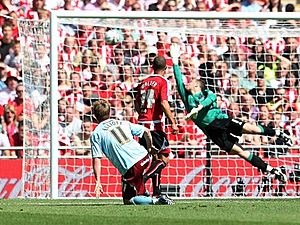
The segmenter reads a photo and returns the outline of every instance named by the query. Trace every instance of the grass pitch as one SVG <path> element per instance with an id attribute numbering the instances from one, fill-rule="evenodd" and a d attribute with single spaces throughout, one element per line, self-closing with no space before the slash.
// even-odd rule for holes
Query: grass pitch
<path id="1" fill-rule="evenodd" d="M 166 205 L 161 206 L 157 205 L 153 206 L 124 206 L 120 200 L 30 200 L 23 199 L 8 200 L 1 199 L 0 202 L 0 225 L 43 225 L 47 224 L 68 225 L 90 225 L 94 224 L 131 225 L 201 225 L 217 225 L 221 224 L 236 225 L 289 225 L 300 224 L 300 199 L 286 200 L 281 199 L 255 200 L 177 200 L 175 205 L 168 206 Z"/>

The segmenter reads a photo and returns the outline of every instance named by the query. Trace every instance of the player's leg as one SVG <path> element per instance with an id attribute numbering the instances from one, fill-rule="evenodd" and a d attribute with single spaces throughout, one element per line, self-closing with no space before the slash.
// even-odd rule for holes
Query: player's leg
<path id="1" fill-rule="evenodd" d="M 152 163 L 150 167 L 146 172 L 144 175 L 144 179 L 145 183 L 150 177 L 152 180 L 153 192 L 153 196 L 159 196 L 161 193 L 160 189 L 161 173 L 164 168 L 165 168 L 169 161 L 168 157 L 170 153 L 169 144 L 168 139 L 167 141 L 166 134 L 162 131 L 151 131 L 151 133 L 153 144 L 153 148 L 156 152 L 156 153 L 153 158 Z"/>
<path id="2" fill-rule="evenodd" d="M 291 146 L 293 145 L 291 138 L 287 134 L 282 131 L 276 129 L 261 125 L 255 125 L 250 123 L 246 123 L 243 125 L 242 132 L 242 133 L 249 134 L 256 134 L 270 136 L 276 136 L 282 138 L 286 144 L 286 145 Z"/>
<path id="3" fill-rule="evenodd" d="M 274 168 L 267 163 L 263 161 L 260 157 L 255 155 L 251 152 L 243 150 L 242 145 L 241 147 L 238 143 L 234 144 L 230 152 L 232 154 L 238 155 L 242 158 L 249 162 L 252 166 L 256 167 L 262 171 L 263 172 L 268 172 L 275 175 L 275 178 L 284 183 L 287 181 L 287 178 L 285 174 L 278 168 Z"/>
<path id="4" fill-rule="evenodd" d="M 145 205 L 150 205 L 155 204 L 158 200 L 155 198 L 148 197 L 143 195 L 144 194 L 146 190 L 145 185 L 143 181 L 143 173 L 145 169 L 149 164 L 150 163 L 150 159 L 148 155 L 139 161 L 125 173 L 122 177 L 122 192 L 123 200 L 124 204 Z"/>
<path id="5" fill-rule="evenodd" d="M 162 205 L 169 205 L 173 204 L 173 201 L 165 196 L 160 196 L 159 198 L 146 196 L 144 194 L 146 191 L 145 184 L 143 180 L 143 174 L 150 161 L 148 155 L 147 155 L 126 172 L 127 173 L 122 176 L 122 192 L 124 204 L 145 205 L 161 204 Z"/>
<path id="6" fill-rule="evenodd" d="M 246 160 L 251 164 L 259 169 L 263 172 L 269 172 L 275 174 L 275 178 L 284 182 L 286 181 L 286 176 L 282 173 L 280 169 L 272 167 L 266 163 L 259 157 L 248 151 L 244 151 L 241 145 L 238 144 L 238 138 L 231 135 L 231 133 L 240 136 L 243 132 L 244 126 L 246 129 L 249 124 L 237 119 L 218 119 L 214 123 L 207 127 L 207 131 L 209 132 L 211 140 L 223 150 L 229 153 L 237 155 Z M 253 128 L 256 132 L 255 128 Z"/>
<path id="7" fill-rule="evenodd" d="M 156 155 L 156 159 L 152 161 L 152 163 L 150 167 L 146 172 L 144 175 L 144 182 L 148 182 L 147 181 L 150 177 L 152 180 L 153 192 L 153 196 L 160 196 L 161 194 L 160 188 L 161 178 L 161 173 L 164 168 L 165 168 L 169 161 L 169 160 L 168 156 L 162 153 L 160 153 Z"/>

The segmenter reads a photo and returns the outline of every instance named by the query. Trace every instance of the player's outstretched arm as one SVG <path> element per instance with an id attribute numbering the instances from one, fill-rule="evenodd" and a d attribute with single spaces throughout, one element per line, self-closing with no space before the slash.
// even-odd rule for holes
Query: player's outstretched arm
<path id="1" fill-rule="evenodd" d="M 203 105 L 201 104 L 199 104 L 198 107 L 194 108 L 186 115 L 185 120 L 188 120 L 194 117 L 198 114 L 199 111 L 203 109 Z"/>
<path id="2" fill-rule="evenodd" d="M 96 197 L 99 197 L 103 192 L 103 190 L 100 179 L 101 173 L 101 165 L 100 158 L 98 157 L 94 158 L 93 159 L 93 169 L 96 182 L 95 191 Z"/>
<path id="3" fill-rule="evenodd" d="M 187 95 L 185 86 L 183 82 L 182 75 L 180 68 L 178 64 L 179 62 L 179 58 L 181 54 L 180 47 L 178 44 L 173 43 L 170 47 L 170 54 L 172 58 L 174 74 L 178 91 L 181 98 L 184 104 L 187 104 Z"/>

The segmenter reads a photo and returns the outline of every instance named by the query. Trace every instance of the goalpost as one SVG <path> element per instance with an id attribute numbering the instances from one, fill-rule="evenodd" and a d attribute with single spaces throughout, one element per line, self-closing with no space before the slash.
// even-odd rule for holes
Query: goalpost
<path id="1" fill-rule="evenodd" d="M 288 49 L 294 50 L 295 40 L 300 44 L 300 17 L 298 13 L 262 13 L 256 14 L 244 13 L 186 12 L 117 12 L 53 11 L 50 21 L 18 20 L 23 58 L 23 75 L 25 90 L 25 151 L 23 161 L 24 196 L 32 198 L 85 198 L 94 197 L 94 180 L 88 142 L 82 143 L 87 136 L 93 123 L 90 113 L 90 106 L 94 100 L 100 97 L 111 101 L 114 118 L 133 120 L 135 115 L 130 102 L 135 101 L 126 92 L 151 71 L 148 61 L 153 54 L 166 56 L 168 66 L 167 71 L 171 86 L 172 108 L 176 118 L 181 121 L 184 110 L 176 91 L 169 52 L 170 42 L 180 42 L 184 54 L 181 66 L 187 83 L 191 78 L 205 78 L 209 87 L 217 93 L 219 107 L 223 110 L 248 121 L 267 124 L 289 131 L 295 140 L 296 146 L 290 149 L 278 140 L 267 138 L 263 139 L 249 135 L 243 136 L 240 142 L 247 149 L 261 156 L 273 166 L 283 166 L 289 179 L 286 185 L 280 184 L 271 177 L 262 174 L 245 161 L 236 157 L 229 156 L 210 143 L 202 132 L 191 124 L 184 124 L 181 136 L 171 137 L 173 158 L 162 174 L 162 190 L 174 197 L 192 198 L 207 197 L 266 197 L 275 196 L 296 197 L 300 195 L 299 187 L 300 175 L 299 165 L 300 117 L 300 102 L 290 80 L 297 79 L 298 69 L 296 59 L 287 59 L 290 55 L 282 53 Z M 102 184 L 106 192 L 102 197 L 121 197 L 120 175 L 106 159 L 102 159 Z M 262 103 L 258 95 L 254 95 L 250 90 L 257 86 L 262 77 L 273 89 L 274 102 L 269 99 L 267 103 Z M 108 45 L 106 35 L 109 29 L 116 29 L 120 36 L 113 37 L 115 43 Z M 123 61 L 118 65 L 118 53 L 124 56 Z M 290 52 L 295 57 L 299 57 L 300 47 L 296 47 L 297 54 Z M 263 48 L 263 54 L 253 54 L 259 48 Z M 251 77 L 253 73 L 253 64 L 257 70 L 255 78 Z M 281 105 L 279 97 L 285 98 Z M 288 73 L 283 75 L 285 67 Z"/>

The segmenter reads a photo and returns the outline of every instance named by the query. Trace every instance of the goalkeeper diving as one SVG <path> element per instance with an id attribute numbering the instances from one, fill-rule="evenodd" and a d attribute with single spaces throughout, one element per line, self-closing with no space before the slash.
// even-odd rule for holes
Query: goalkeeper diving
<path id="1" fill-rule="evenodd" d="M 188 84 L 183 83 L 182 74 L 179 65 L 179 58 L 181 54 L 180 47 L 178 44 L 171 44 L 170 51 L 173 63 L 173 68 L 177 86 L 177 89 L 188 113 L 185 119 L 191 119 L 215 144 L 228 153 L 239 156 L 249 162 L 252 166 L 256 167 L 263 172 L 274 174 L 275 178 L 281 182 L 286 183 L 287 179 L 286 175 L 282 172 L 280 168 L 273 168 L 272 166 L 265 162 L 258 156 L 249 151 L 245 151 L 242 146 L 238 142 L 238 138 L 235 136 L 240 136 L 243 134 L 254 134 L 270 136 L 277 136 L 283 138 L 287 146 L 292 146 L 292 142 L 289 136 L 281 131 L 265 126 L 259 125 L 257 126 L 240 120 L 236 118 L 231 118 L 220 110 L 217 105 L 217 98 L 215 93 L 205 87 L 206 85 L 204 81 L 195 79 Z"/>

